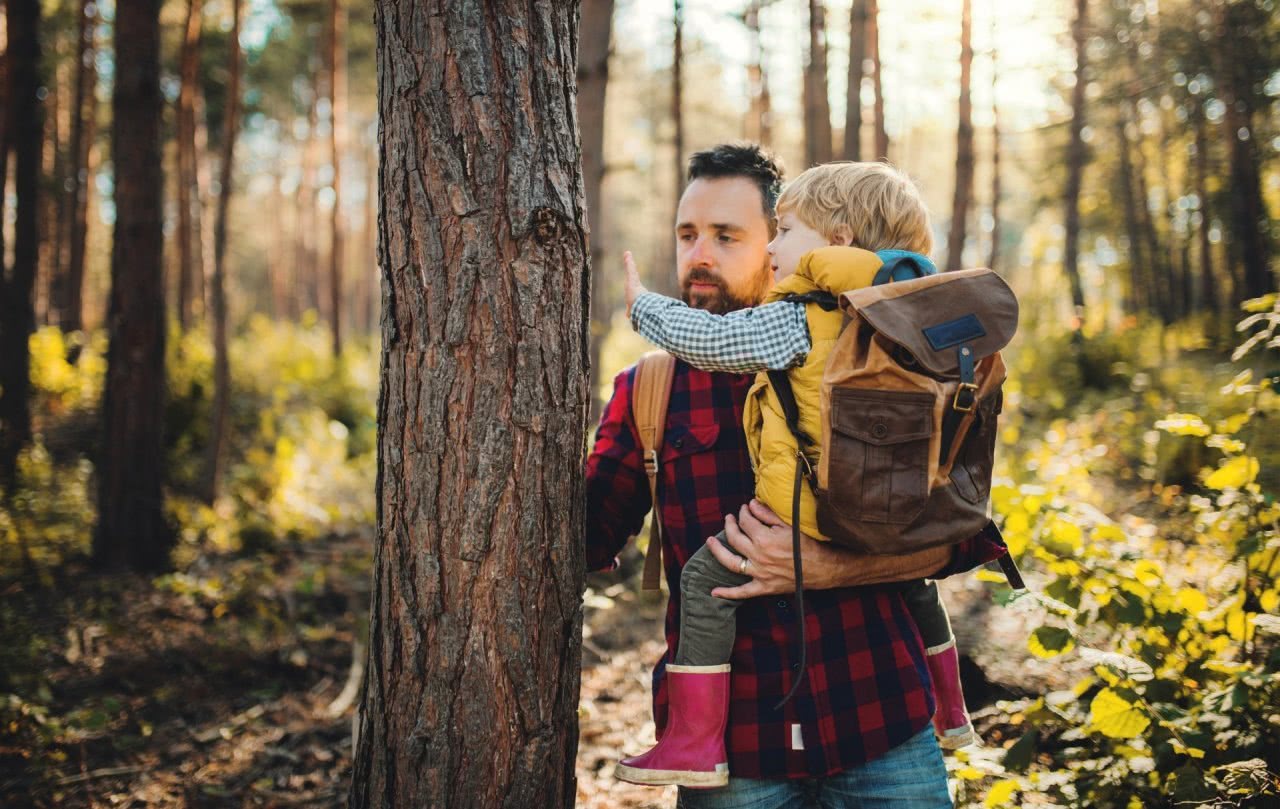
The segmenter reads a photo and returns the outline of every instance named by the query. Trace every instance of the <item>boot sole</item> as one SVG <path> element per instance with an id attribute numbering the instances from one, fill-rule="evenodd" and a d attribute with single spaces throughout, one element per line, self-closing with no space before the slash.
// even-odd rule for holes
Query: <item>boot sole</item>
<path id="1" fill-rule="evenodd" d="M 715 772 L 669 770 L 639 769 L 620 763 L 616 766 L 614 776 L 620 780 L 642 785 L 657 786 L 674 785 L 695 788 L 710 788 L 727 786 L 729 776 L 727 764 L 718 764 Z"/>

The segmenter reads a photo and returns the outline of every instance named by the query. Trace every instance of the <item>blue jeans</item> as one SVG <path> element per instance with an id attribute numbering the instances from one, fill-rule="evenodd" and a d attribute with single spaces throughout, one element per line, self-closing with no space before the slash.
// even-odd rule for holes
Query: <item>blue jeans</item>
<path id="1" fill-rule="evenodd" d="M 727 787 L 708 790 L 679 789 L 678 809 L 930 809 L 953 806 L 948 791 L 945 764 L 931 725 L 881 758 L 859 767 L 841 772 L 829 777 L 794 780 L 757 780 L 731 777 Z"/>

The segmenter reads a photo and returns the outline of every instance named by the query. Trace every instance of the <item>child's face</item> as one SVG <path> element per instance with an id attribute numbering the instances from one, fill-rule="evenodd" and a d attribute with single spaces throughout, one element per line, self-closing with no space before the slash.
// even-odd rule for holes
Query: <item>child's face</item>
<path id="1" fill-rule="evenodd" d="M 795 272 L 801 258 L 812 250 L 833 244 L 828 239 L 802 222 L 791 211 L 781 215 L 778 220 L 776 236 L 767 247 L 776 282 L 780 281 Z"/>

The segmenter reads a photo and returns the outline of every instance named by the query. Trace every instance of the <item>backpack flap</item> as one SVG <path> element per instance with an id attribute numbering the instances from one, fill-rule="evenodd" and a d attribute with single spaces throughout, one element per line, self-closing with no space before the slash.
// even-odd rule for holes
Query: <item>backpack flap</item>
<path id="1" fill-rule="evenodd" d="M 995 354 L 1007 345 L 1017 329 L 1018 303 L 1007 283 L 995 272 L 986 268 L 951 272 L 846 292 L 839 299 L 846 313 L 857 315 L 879 334 L 906 350 L 926 372 L 938 378 L 953 379 L 967 375 L 963 366 Z"/>

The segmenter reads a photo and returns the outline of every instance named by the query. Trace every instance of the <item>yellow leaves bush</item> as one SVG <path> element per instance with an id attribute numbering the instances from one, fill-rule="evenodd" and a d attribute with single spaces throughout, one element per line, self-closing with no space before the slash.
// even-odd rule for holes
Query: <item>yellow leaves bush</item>
<path id="1" fill-rule="evenodd" d="M 1089 722 L 1092 728 L 1112 738 L 1129 739 L 1139 736 L 1150 724 L 1150 720 L 1135 700 L 1128 699 L 1112 688 L 1103 688 L 1091 701 Z"/>

